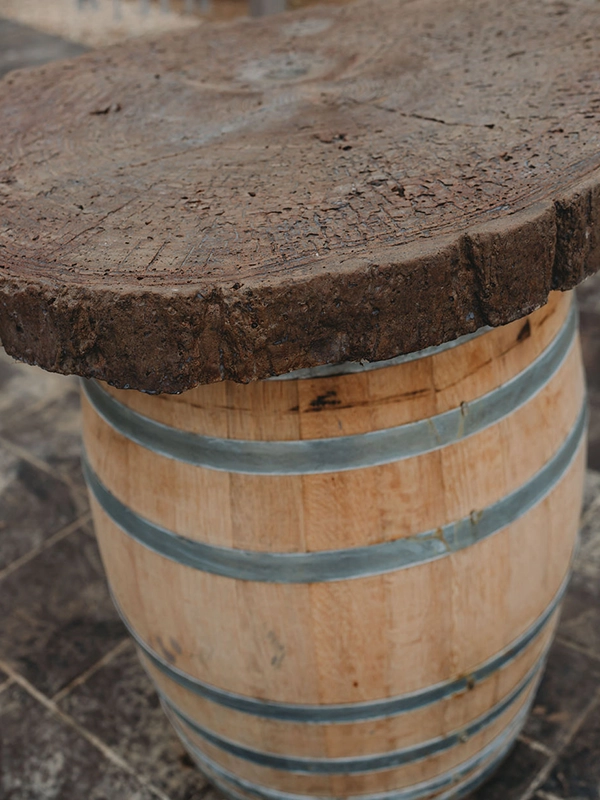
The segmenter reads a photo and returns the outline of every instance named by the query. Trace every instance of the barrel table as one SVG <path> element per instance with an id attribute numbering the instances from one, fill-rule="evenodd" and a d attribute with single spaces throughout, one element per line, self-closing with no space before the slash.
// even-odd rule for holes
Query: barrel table
<path id="1" fill-rule="evenodd" d="M 600 107 L 598 99 L 600 5 L 574 0 L 567 9 L 537 0 L 447 2 L 440 0 L 361 0 L 348 6 L 318 8 L 142 40 L 8 78 L 0 86 L 0 335 L 7 352 L 48 369 L 82 376 L 84 466 L 98 539 L 113 597 L 171 722 L 201 771 L 231 799 L 447 800 L 467 795 L 498 767 L 524 724 L 552 641 L 576 543 L 585 461 L 585 393 L 572 288 L 600 266 Z"/>

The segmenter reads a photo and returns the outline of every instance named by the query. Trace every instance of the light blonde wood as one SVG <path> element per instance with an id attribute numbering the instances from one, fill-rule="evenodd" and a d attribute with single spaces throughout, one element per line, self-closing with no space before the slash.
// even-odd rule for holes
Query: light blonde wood
<path id="1" fill-rule="evenodd" d="M 159 689 L 180 709 L 185 709 L 188 716 L 201 722 L 204 727 L 224 737 L 231 737 L 234 731 L 236 741 L 250 747 L 266 752 L 317 758 L 329 757 L 337 758 L 386 752 L 392 743 L 397 748 L 407 747 L 451 732 L 477 718 L 506 696 L 512 688 L 522 680 L 547 647 L 553 635 L 558 616 L 557 613 L 545 632 L 513 662 L 467 692 L 423 708 L 385 719 L 378 719 L 348 724 L 328 724 L 310 725 L 265 719 L 222 707 L 186 690 L 168 677 L 140 653 L 142 663 Z"/>
<path id="2" fill-rule="evenodd" d="M 333 377 L 295 381 L 260 381 L 244 385 L 226 381 L 197 387 L 180 395 L 153 396 L 106 386 L 107 390 L 127 406 L 153 419 L 178 428 L 205 435 L 244 439 L 287 440 L 341 436 L 394 426 L 440 413 L 492 390 L 518 373 L 546 347 L 563 323 L 571 303 L 570 293 L 551 293 L 548 304 L 526 318 L 493 330 L 455 350 L 448 350 L 426 358 L 391 367 Z"/>
<path id="3" fill-rule="evenodd" d="M 552 379 L 531 401 L 497 424 L 448 447 L 414 458 L 363 470 L 310 475 L 264 477 L 244 474 L 232 474 L 200 468 L 152 454 L 114 431 L 83 402 L 84 440 L 91 464 L 105 486 L 123 502 L 144 517 L 182 535 L 216 545 L 263 551 L 296 552 L 336 549 L 392 540 L 420 531 L 434 529 L 486 507 L 520 486 L 540 469 L 561 444 L 579 412 L 583 398 L 583 376 L 578 344 Z M 479 468 L 484 453 L 486 470 Z M 198 503 L 189 502 L 189 497 L 198 497 Z M 528 437 L 527 447 L 523 446 L 525 431 Z M 537 435 L 543 425 L 544 436 Z"/>
<path id="4" fill-rule="evenodd" d="M 552 493 L 511 526 L 472 547 L 437 561 L 384 575 L 339 582 L 312 584 L 281 584 L 238 581 L 181 566 L 137 544 L 110 522 L 94 503 L 97 535 L 114 593 L 139 635 L 159 654 L 198 679 L 231 692 L 289 703 L 334 703 L 357 702 L 414 691 L 470 672 L 524 632 L 550 603 L 565 576 L 576 533 L 584 459 L 583 450 L 569 472 Z"/>
<path id="5" fill-rule="evenodd" d="M 259 766 L 225 752 L 208 743 L 182 723 L 176 723 L 195 746 L 211 759 L 238 776 L 263 786 L 293 793 L 304 794 L 332 795 L 336 798 L 403 788 L 445 773 L 470 758 L 482 749 L 503 731 L 532 695 L 531 688 L 514 706 L 490 726 L 464 743 L 452 749 L 426 760 L 420 761 L 395 769 L 361 774 L 325 776 L 300 774 Z"/>
<path id="6" fill-rule="evenodd" d="M 365 702 L 416 691 L 469 674 L 528 630 L 552 601 L 566 577 L 577 532 L 586 453 L 582 444 L 564 476 L 541 501 L 511 524 L 481 542 L 436 561 L 385 574 L 330 583 L 286 584 L 239 581 L 183 566 L 140 545 L 115 525 L 93 499 L 92 504 L 99 545 L 116 599 L 139 636 L 165 661 L 203 682 L 240 695 L 286 703 L 328 704 Z M 336 473 L 283 476 L 244 475 L 201 468 L 162 457 L 124 438 L 103 421 L 84 398 L 84 438 L 89 461 L 105 487 L 138 514 L 186 537 L 217 546 L 267 552 L 306 552 L 359 547 L 429 531 L 481 511 L 529 481 L 558 451 L 578 417 L 585 396 L 579 345 L 577 341 L 558 370 L 537 394 L 496 424 L 439 450 L 391 464 Z M 548 346 L 565 321 L 572 299 L 556 293 L 547 305 L 527 318 L 490 332 L 462 346 L 419 361 L 356 374 L 311 380 L 272 381 L 242 386 L 227 383 L 203 386 L 179 396 L 153 397 L 109 388 L 111 394 L 140 413 L 180 429 L 221 437 L 284 440 L 323 438 L 375 430 L 427 418 L 484 395 L 518 374 Z M 209 730 L 261 751 L 318 758 L 387 752 L 444 735 L 475 719 L 508 695 L 538 659 L 552 637 L 557 617 L 515 660 L 470 691 L 409 713 L 361 723 L 311 725 L 279 722 L 226 709 L 183 689 L 143 659 L 154 681 L 170 700 Z M 345 795 L 391 790 L 433 777 L 468 759 L 500 733 L 527 699 L 527 693 L 495 723 L 452 751 L 398 769 L 357 776 L 299 776 L 258 766 L 218 750 L 188 730 L 185 734 L 212 759 L 246 779 L 284 791 Z"/>

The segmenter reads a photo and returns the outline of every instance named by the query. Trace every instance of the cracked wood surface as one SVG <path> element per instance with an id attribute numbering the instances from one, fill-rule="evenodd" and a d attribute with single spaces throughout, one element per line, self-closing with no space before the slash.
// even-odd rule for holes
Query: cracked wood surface
<path id="1" fill-rule="evenodd" d="M 0 337 L 9 354 L 51 370 L 101 378 L 120 387 L 172 392 L 223 379 L 247 381 L 315 365 L 351 360 L 380 360 L 446 341 L 486 324 L 499 325 L 527 314 L 546 301 L 550 289 L 569 289 L 600 266 L 600 8 L 596 0 L 462 0 L 362 0 L 354 5 L 311 9 L 260 20 L 242 20 L 97 51 L 76 60 L 8 76 L 0 85 Z"/>

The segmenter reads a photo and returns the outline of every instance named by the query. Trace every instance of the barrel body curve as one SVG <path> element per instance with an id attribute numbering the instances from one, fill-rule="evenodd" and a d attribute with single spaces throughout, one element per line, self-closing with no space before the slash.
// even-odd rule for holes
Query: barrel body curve
<path id="1" fill-rule="evenodd" d="M 176 396 L 150 396 L 91 382 L 83 383 L 84 461 L 98 539 L 115 602 L 139 649 L 140 656 L 182 741 L 210 780 L 236 800 L 362 797 L 372 800 L 439 800 L 465 795 L 497 767 L 517 735 L 530 707 L 556 626 L 577 534 L 585 463 L 585 387 L 572 294 L 556 292 L 544 306 L 522 320 L 393 362 L 316 370 L 245 385 L 227 382 L 203 386 Z"/>

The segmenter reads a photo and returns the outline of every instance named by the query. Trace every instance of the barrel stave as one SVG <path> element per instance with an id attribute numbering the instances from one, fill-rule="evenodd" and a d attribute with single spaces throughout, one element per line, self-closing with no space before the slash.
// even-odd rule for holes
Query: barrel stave
<path id="1" fill-rule="evenodd" d="M 417 358 L 338 375 L 199 387 L 176 397 L 154 397 L 97 386 L 86 388 L 83 405 L 87 471 L 97 535 L 114 596 L 175 728 L 201 768 L 231 797 L 278 800 L 394 793 L 395 800 L 444 800 L 470 790 L 502 757 L 524 721 L 553 636 L 577 533 L 585 462 L 583 373 L 569 295 L 553 294 L 548 305 L 522 320 Z"/>

